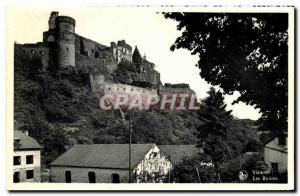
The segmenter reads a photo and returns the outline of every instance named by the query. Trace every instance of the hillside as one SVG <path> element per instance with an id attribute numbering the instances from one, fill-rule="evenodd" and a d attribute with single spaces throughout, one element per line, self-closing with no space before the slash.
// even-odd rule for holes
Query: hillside
<path id="1" fill-rule="evenodd" d="M 128 122 L 122 120 L 119 111 L 105 111 L 98 109 L 98 101 L 95 95 L 90 91 L 87 76 L 87 72 L 82 68 L 77 67 L 61 70 L 55 73 L 45 72 L 41 72 L 41 64 L 37 59 L 29 60 L 16 55 L 15 62 L 15 90 L 14 94 L 15 124 L 15 129 L 24 130 L 28 130 L 30 135 L 36 139 L 43 147 L 44 162 L 47 164 L 72 145 L 76 143 L 124 143 L 128 142 Z M 162 113 L 147 111 L 140 112 L 132 112 L 133 127 L 134 131 L 133 136 L 133 143 L 178 144 L 196 144 L 196 139 L 194 132 L 199 123 L 195 113 Z"/>
<path id="2" fill-rule="evenodd" d="M 16 54 L 15 61 L 15 68 L 14 115 L 15 129 L 22 130 L 28 130 L 29 134 L 41 144 L 42 148 L 42 163 L 47 165 L 73 145 L 77 143 L 83 144 L 102 143 L 126 143 L 129 141 L 128 136 L 128 120 L 123 120 L 119 111 L 105 111 L 99 109 L 98 102 L 96 95 L 91 92 L 87 75 L 89 73 L 83 68 L 78 66 L 53 72 L 46 71 L 42 71 L 42 63 L 37 59 L 33 59 L 29 60 Z M 197 139 L 196 131 L 201 123 L 197 116 L 197 112 L 172 112 L 132 111 L 131 113 L 133 124 L 133 143 L 179 144 L 197 144 Z M 246 149 L 248 142 L 255 139 L 255 133 L 244 123 L 236 121 L 233 126 L 234 128 L 234 133 L 229 141 L 232 148 L 233 156 L 237 155 Z M 128 112 L 124 115 L 128 116 Z"/>

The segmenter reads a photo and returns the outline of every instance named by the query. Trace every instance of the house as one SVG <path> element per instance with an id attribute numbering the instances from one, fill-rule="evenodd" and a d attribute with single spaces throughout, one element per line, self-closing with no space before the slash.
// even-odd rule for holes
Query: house
<path id="1" fill-rule="evenodd" d="M 57 159 L 50 164 L 50 170 L 51 182 L 70 183 L 125 183 L 129 182 L 129 144 L 94 144 L 90 145 L 75 145 Z M 170 170 L 172 166 L 172 164 L 155 144 L 131 144 L 131 170 L 132 182 L 159 182 L 166 181 Z"/>
<path id="2" fill-rule="evenodd" d="M 13 164 L 13 181 L 14 183 L 25 182 L 40 182 L 40 153 L 41 147 L 32 137 L 28 136 L 28 133 L 24 133 L 20 131 L 15 131 L 14 134 L 14 141 Z"/>
<path id="3" fill-rule="evenodd" d="M 269 167 L 271 172 L 281 174 L 283 174 L 287 172 L 287 155 L 288 151 L 287 146 L 287 139 L 286 134 L 278 136 L 275 137 L 265 145 L 264 150 L 264 158 L 265 162 L 268 166 Z"/>

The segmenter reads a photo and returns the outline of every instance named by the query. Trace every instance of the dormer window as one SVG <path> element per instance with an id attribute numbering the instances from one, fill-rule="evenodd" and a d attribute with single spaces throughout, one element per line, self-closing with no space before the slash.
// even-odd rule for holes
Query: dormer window
<path id="1" fill-rule="evenodd" d="M 16 148 L 16 149 L 20 147 L 21 146 L 20 139 L 19 138 L 15 138 L 14 141 L 14 148 Z"/>

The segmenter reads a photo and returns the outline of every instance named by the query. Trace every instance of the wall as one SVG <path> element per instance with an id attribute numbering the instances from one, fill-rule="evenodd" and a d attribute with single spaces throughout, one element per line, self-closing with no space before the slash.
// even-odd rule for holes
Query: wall
<path id="1" fill-rule="evenodd" d="M 38 150 L 33 150 L 29 151 L 14 151 L 13 156 L 21 156 L 21 165 L 14 165 L 13 167 L 13 171 L 16 172 L 20 172 L 20 182 L 40 182 L 40 151 Z M 34 170 L 34 178 L 32 179 L 26 179 L 26 170 Z M 26 155 L 33 155 L 33 164 L 26 164 Z"/>
<path id="2" fill-rule="evenodd" d="M 132 60 L 132 50 L 131 46 L 126 43 L 125 40 L 120 40 L 116 45 L 113 41 L 111 44 L 111 51 L 113 52 L 114 58 L 115 59 L 117 63 L 119 63 L 124 59 L 130 61 Z"/>
<path id="3" fill-rule="evenodd" d="M 274 162 L 274 163 L 278 163 L 278 167 L 279 173 L 282 173 L 287 172 L 287 154 L 286 152 L 282 152 L 272 149 L 265 147 L 264 150 L 264 157 L 265 161 L 269 168 L 270 170 L 271 168 L 271 163 Z"/>
<path id="4" fill-rule="evenodd" d="M 91 168 L 71 167 L 51 166 L 50 168 L 51 174 L 50 172 L 51 178 L 51 182 L 57 182 L 64 183 L 65 181 L 65 171 L 69 170 L 71 173 L 72 182 L 77 183 L 89 183 L 88 174 L 88 172 L 95 172 L 96 178 L 96 183 L 111 183 L 112 181 L 112 174 L 116 173 L 119 174 L 121 183 L 125 183 L 128 182 L 128 177 L 129 175 L 128 170 L 109 169 Z"/>
<path id="5" fill-rule="evenodd" d="M 23 58 L 28 58 L 28 60 L 36 59 L 40 59 L 42 63 L 43 67 L 43 69 L 46 69 L 49 65 L 50 64 L 49 59 L 49 48 L 41 43 L 36 43 L 38 44 L 15 44 L 15 58 L 16 56 L 20 56 Z"/>
<path id="6" fill-rule="evenodd" d="M 96 178 L 96 183 L 112 183 L 112 174 L 116 173 L 119 174 L 121 183 L 127 183 L 129 178 L 128 170 L 124 169 L 112 169 L 90 168 L 77 167 L 57 166 L 50 166 L 51 174 L 51 182 L 58 182 L 62 183 L 65 182 L 65 171 L 71 171 L 71 177 L 73 183 L 89 183 L 88 172 L 95 172 Z M 146 182 L 141 179 L 144 177 L 143 174 L 154 174 L 158 177 L 164 176 L 164 178 L 167 178 L 169 172 L 172 166 L 170 161 L 164 156 L 155 144 L 152 149 L 146 154 L 144 159 L 133 169 L 133 174 L 132 174 L 134 182 Z M 153 180 L 148 178 L 147 180 Z M 159 182 L 158 180 L 154 182 Z"/>
<path id="7" fill-rule="evenodd" d="M 62 67 L 69 66 L 75 66 L 75 33 L 74 35 L 75 30 L 75 26 L 72 24 L 68 22 L 63 21 L 59 21 L 57 24 L 57 30 L 58 28 L 57 35 L 57 49 L 57 62 L 59 67 L 62 66 Z M 59 19 L 60 17 L 56 18 Z"/>

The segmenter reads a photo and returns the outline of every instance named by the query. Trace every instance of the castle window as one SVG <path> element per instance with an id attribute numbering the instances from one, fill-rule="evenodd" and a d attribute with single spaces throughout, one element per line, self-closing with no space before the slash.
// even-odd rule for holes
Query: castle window
<path id="1" fill-rule="evenodd" d="M 36 52 L 33 50 L 31 50 L 31 53 L 34 54 Z"/>
<path id="2" fill-rule="evenodd" d="M 124 88 L 124 91 L 126 91 L 126 88 Z"/>
<path id="3" fill-rule="evenodd" d="M 67 46 L 66 50 L 69 51 L 69 48 Z"/>
<path id="4" fill-rule="evenodd" d="M 110 86 L 108 89 L 109 90 L 111 90 Z"/>

